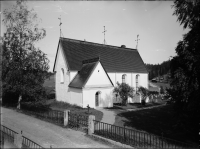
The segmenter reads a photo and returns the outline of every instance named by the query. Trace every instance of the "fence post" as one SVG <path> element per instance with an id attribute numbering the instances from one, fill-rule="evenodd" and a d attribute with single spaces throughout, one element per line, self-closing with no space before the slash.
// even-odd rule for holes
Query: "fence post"
<path id="1" fill-rule="evenodd" d="M 162 149 L 163 147 L 163 131 L 162 133 Z"/>
<path id="2" fill-rule="evenodd" d="M 67 126 L 68 125 L 68 121 L 69 115 L 68 115 L 70 111 L 71 110 L 65 110 L 64 113 L 64 126 Z"/>
<path id="3" fill-rule="evenodd" d="M 126 138 L 125 131 L 125 123 L 124 125 L 124 144 L 126 142 Z"/>
<path id="4" fill-rule="evenodd" d="M 22 148 L 22 143 L 23 139 L 22 134 L 22 130 L 21 133 L 15 134 L 14 137 L 14 143 L 18 148 Z"/>
<path id="5" fill-rule="evenodd" d="M 94 124 L 95 116 L 93 115 L 89 115 L 88 122 L 88 135 L 92 135 L 94 132 Z"/>
<path id="6" fill-rule="evenodd" d="M 0 139 L 1 139 L 0 145 L 1 149 L 5 148 L 4 147 L 4 135 L 1 131 L 1 135 L 2 135 Z"/>

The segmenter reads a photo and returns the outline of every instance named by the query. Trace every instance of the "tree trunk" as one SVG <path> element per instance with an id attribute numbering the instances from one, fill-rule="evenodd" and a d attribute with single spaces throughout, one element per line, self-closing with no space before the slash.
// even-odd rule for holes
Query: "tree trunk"
<path id="1" fill-rule="evenodd" d="M 22 97 L 23 96 L 19 95 L 17 108 L 18 109 L 22 108 L 20 107 L 20 103 L 22 99 Z"/>
<path id="2" fill-rule="evenodd" d="M 127 106 L 127 98 L 123 98 L 125 99 L 122 99 L 122 105 Z"/>

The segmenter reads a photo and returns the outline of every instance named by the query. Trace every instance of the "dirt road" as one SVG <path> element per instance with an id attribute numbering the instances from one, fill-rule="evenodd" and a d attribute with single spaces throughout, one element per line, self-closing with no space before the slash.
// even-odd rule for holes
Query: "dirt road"
<path id="1" fill-rule="evenodd" d="M 103 141 L 94 140 L 86 136 L 85 137 L 85 133 L 65 128 L 37 119 L 10 109 L 5 108 L 1 108 L 1 124 L 6 126 L 18 132 L 19 133 L 21 129 L 23 131 L 23 135 L 39 144 L 45 148 L 49 148 L 51 144 L 52 148 L 112 148 L 117 147 L 111 144 L 102 142 Z"/>

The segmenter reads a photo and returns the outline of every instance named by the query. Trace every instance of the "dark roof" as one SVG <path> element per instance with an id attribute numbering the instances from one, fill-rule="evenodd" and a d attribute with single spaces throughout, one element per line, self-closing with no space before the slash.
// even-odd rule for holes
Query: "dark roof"
<path id="1" fill-rule="evenodd" d="M 113 46 L 94 43 L 83 41 L 65 38 L 60 38 L 59 42 L 64 52 L 65 57 L 70 71 L 71 70 L 77 71 L 81 69 L 83 60 L 92 58 L 96 57 L 100 57 L 100 60 L 102 64 L 107 72 L 129 72 L 144 73 L 148 73 L 148 72 L 143 61 L 140 56 L 137 50 L 123 47 L 119 47 Z M 57 58 L 57 53 L 56 56 Z M 55 63 L 54 66 L 55 68 Z"/>
<path id="2" fill-rule="evenodd" d="M 84 86 L 91 75 L 98 62 L 99 61 L 93 61 L 95 62 L 87 63 L 83 64 L 81 69 L 80 72 L 79 70 L 77 74 L 71 82 L 70 81 L 69 87 L 80 88 L 84 87 Z"/>

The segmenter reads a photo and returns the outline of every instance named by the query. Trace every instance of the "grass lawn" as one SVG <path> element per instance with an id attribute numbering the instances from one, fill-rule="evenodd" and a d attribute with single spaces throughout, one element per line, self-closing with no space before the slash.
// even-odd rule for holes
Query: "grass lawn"
<path id="1" fill-rule="evenodd" d="M 48 103 L 46 104 L 49 104 L 51 109 L 54 110 L 62 111 L 66 110 L 70 110 L 72 112 L 79 114 L 85 115 L 94 115 L 96 120 L 99 121 L 101 121 L 102 120 L 103 114 L 102 112 L 95 109 L 94 108 L 90 108 L 89 113 L 89 114 L 88 113 L 88 109 L 86 108 L 82 108 L 78 106 L 69 104 L 64 102 L 58 102 L 54 100 L 48 100 Z"/>
<path id="2" fill-rule="evenodd" d="M 118 112 L 118 113 L 115 119 L 115 125 L 119 126 L 123 126 L 125 123 L 125 126 L 131 129 L 135 129 L 147 132 L 152 134 L 159 135 L 161 136 L 163 132 L 163 136 L 169 138 L 176 140 L 182 141 L 186 143 L 190 143 L 195 141 L 193 141 L 194 138 L 188 134 L 185 130 L 181 130 L 180 128 L 175 128 L 176 120 L 175 114 L 173 111 L 172 106 L 174 105 L 167 105 L 161 107 L 150 109 L 141 110 L 137 111 L 128 111 L 130 112 L 124 111 Z"/>

